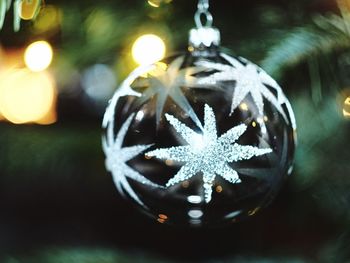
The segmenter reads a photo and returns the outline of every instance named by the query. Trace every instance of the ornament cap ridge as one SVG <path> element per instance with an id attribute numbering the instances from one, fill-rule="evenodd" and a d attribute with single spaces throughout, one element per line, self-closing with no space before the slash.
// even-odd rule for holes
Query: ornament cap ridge
<path id="1" fill-rule="evenodd" d="M 220 44 L 221 37 L 220 36 L 220 32 L 217 28 L 213 27 L 200 27 L 198 28 L 194 28 L 190 30 L 189 35 L 189 46 L 195 48 L 208 47 L 215 46 L 219 46 Z"/>

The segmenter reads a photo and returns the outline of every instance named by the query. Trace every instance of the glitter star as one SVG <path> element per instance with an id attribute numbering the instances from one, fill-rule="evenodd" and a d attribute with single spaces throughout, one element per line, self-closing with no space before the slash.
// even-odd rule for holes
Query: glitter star
<path id="1" fill-rule="evenodd" d="M 235 143 L 248 127 L 244 124 L 239 125 L 232 128 L 218 138 L 215 117 L 213 110 L 210 106 L 205 105 L 204 114 L 204 126 L 201 133 L 197 133 L 171 115 L 166 114 L 167 120 L 188 144 L 188 145 L 157 149 L 146 153 L 147 156 L 154 157 L 164 160 L 170 160 L 182 163 L 186 163 L 180 169 L 175 176 L 167 182 L 166 187 L 169 187 L 189 179 L 197 174 L 201 171 L 203 178 L 204 198 L 207 203 L 212 199 L 212 189 L 216 175 L 219 175 L 232 184 L 240 183 L 241 181 L 237 172 L 229 166 L 229 163 L 250 159 L 255 156 L 263 155 L 272 152 L 270 148 L 262 149 L 248 145 L 240 145 Z"/>
<path id="2" fill-rule="evenodd" d="M 246 96 L 250 94 L 256 106 L 260 116 L 264 116 L 264 104 L 263 97 L 272 103 L 287 122 L 288 120 L 285 113 L 281 106 L 281 104 L 288 102 L 277 82 L 270 77 L 266 72 L 249 62 L 245 65 L 241 63 L 237 60 L 225 54 L 220 55 L 227 60 L 231 65 L 227 65 L 205 61 L 196 62 L 196 65 L 217 71 L 219 71 L 199 80 L 199 84 L 204 84 L 213 85 L 223 81 L 236 81 L 235 88 L 233 94 L 231 108 L 231 114 L 238 107 Z M 266 86 L 266 84 L 277 91 L 277 98 Z"/>
<path id="3" fill-rule="evenodd" d="M 186 112 L 193 121 L 198 125 L 201 125 L 193 109 L 184 94 L 182 90 L 183 87 L 188 87 L 197 84 L 197 78 L 193 76 L 195 74 L 205 70 L 200 67 L 189 67 L 181 69 L 181 67 L 184 61 L 184 56 L 176 58 L 176 59 L 168 65 L 161 63 L 156 63 L 156 68 L 152 71 L 149 72 L 149 76 L 145 78 L 141 78 L 136 81 L 133 86 L 135 88 L 146 88 L 143 92 L 142 96 L 138 100 L 140 105 L 142 104 L 156 95 L 156 119 L 157 125 L 159 124 L 166 102 L 169 96 L 184 112 Z"/>
<path id="4" fill-rule="evenodd" d="M 102 141 L 103 149 L 106 154 L 106 168 L 112 173 L 114 181 L 119 192 L 124 194 L 124 191 L 129 194 L 131 198 L 132 198 L 141 205 L 145 206 L 144 205 L 137 195 L 132 189 L 126 178 L 129 178 L 145 185 L 156 187 L 161 187 L 146 178 L 138 172 L 127 165 L 127 161 L 132 159 L 149 148 L 152 145 L 137 145 L 129 147 L 122 147 L 123 142 L 132 120 L 135 114 L 132 114 L 125 122 L 120 129 L 117 135 L 115 141 L 112 133 L 107 133 L 107 139 L 105 136 Z"/>

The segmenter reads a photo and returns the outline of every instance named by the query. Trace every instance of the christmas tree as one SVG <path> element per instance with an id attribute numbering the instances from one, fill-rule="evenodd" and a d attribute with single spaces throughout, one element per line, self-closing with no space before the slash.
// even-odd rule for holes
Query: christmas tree
<path id="1" fill-rule="evenodd" d="M 134 1 L 12 1 L 0 0 L 0 135 L 0 257 L 2 262 L 157 262 L 350 262 L 349 244 L 350 204 L 349 184 L 350 156 L 347 146 L 349 139 L 350 95 L 348 71 L 350 64 L 350 5 L 346 0 L 332 1 L 211 1 L 210 10 L 215 17 L 214 25 L 221 30 L 222 50 L 233 56 L 237 55 L 248 58 L 274 77 L 283 88 L 294 110 L 297 123 L 297 144 L 293 173 L 270 206 L 246 220 L 220 228 L 187 228 L 164 225 L 167 216 L 160 214 L 157 222 L 142 215 L 116 192 L 112 177 L 106 169 L 101 143 L 101 124 L 105 108 L 118 86 L 136 66 L 164 56 L 186 48 L 188 31 L 194 26 L 193 17 L 197 2 L 164 0 Z"/>

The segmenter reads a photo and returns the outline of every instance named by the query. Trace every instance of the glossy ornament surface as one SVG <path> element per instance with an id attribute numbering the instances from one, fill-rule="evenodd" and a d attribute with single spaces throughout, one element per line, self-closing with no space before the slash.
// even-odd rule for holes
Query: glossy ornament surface
<path id="1" fill-rule="evenodd" d="M 296 124 L 290 103 L 277 83 L 259 67 L 243 58 L 230 56 L 220 52 L 217 43 L 217 29 L 202 27 L 191 32 L 189 52 L 167 58 L 160 62 L 138 68 L 123 82 L 110 102 L 104 117 L 103 126 L 106 130 L 103 139 L 103 148 L 106 155 L 106 167 L 111 172 L 118 191 L 158 222 L 164 223 L 188 225 L 208 225 L 215 226 L 234 221 L 253 215 L 272 201 L 291 172 L 295 147 Z"/>

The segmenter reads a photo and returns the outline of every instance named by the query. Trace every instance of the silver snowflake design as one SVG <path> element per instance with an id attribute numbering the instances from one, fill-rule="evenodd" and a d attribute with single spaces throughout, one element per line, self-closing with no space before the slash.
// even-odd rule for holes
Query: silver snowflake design
<path id="1" fill-rule="evenodd" d="M 110 133 L 105 137 L 103 138 L 102 143 L 103 149 L 106 154 L 106 168 L 112 173 L 115 184 L 117 188 L 120 193 L 124 193 L 124 190 L 132 198 L 141 205 L 144 206 L 143 202 L 139 198 L 135 192 L 132 189 L 126 178 L 129 178 L 145 185 L 156 187 L 161 187 L 146 178 L 138 172 L 130 167 L 127 162 L 140 154 L 149 148 L 152 145 L 138 145 L 127 147 L 122 147 L 124 140 L 126 134 L 133 119 L 136 114 L 131 114 L 128 118 L 123 124 L 118 133 L 115 139 L 112 133 Z"/>
<path id="2" fill-rule="evenodd" d="M 250 94 L 256 106 L 260 116 L 264 116 L 264 103 L 263 98 L 265 98 L 273 104 L 283 117 L 284 119 L 288 121 L 285 113 L 281 105 L 287 101 L 280 87 L 275 80 L 270 77 L 265 71 L 253 64 L 247 61 L 245 65 L 234 58 L 225 54 L 221 54 L 222 57 L 228 61 L 231 65 L 226 65 L 219 63 L 215 63 L 207 61 L 200 61 L 195 64 L 211 70 L 216 70 L 217 72 L 210 75 L 210 76 L 199 79 L 199 84 L 215 85 L 222 81 L 236 81 L 236 85 L 233 94 L 231 108 L 231 115 L 235 109 L 239 106 L 247 95 Z M 266 86 L 266 84 L 277 91 L 277 98 Z"/>
<path id="3" fill-rule="evenodd" d="M 246 130 L 248 126 L 241 124 L 232 128 L 218 138 L 215 115 L 213 109 L 209 106 L 205 104 L 204 111 L 204 126 L 201 133 L 196 132 L 181 122 L 172 115 L 166 114 L 166 118 L 176 131 L 188 144 L 188 145 L 157 149 L 146 153 L 148 157 L 155 157 L 162 160 L 170 160 L 182 163 L 186 163 L 180 169 L 175 176 L 166 183 L 166 187 L 170 187 L 183 181 L 187 180 L 201 172 L 203 177 L 204 197 L 208 204 L 212 198 L 212 189 L 216 175 L 220 176 L 232 184 L 240 183 L 241 181 L 237 172 L 230 167 L 229 163 L 236 162 L 242 160 L 248 160 L 255 156 L 258 156 L 273 152 L 270 148 L 262 149 L 248 145 L 240 145 L 235 143 Z"/>
<path id="4" fill-rule="evenodd" d="M 145 87 L 145 89 L 142 93 L 142 96 L 137 100 L 140 105 L 152 98 L 156 95 L 156 119 L 157 125 L 159 124 L 167 99 L 170 98 L 198 125 L 200 125 L 198 118 L 182 90 L 185 87 L 190 87 L 198 84 L 197 78 L 193 76 L 193 75 L 205 70 L 204 68 L 196 66 L 197 67 L 191 67 L 181 68 L 184 61 L 184 56 L 180 56 L 174 60 L 168 65 L 164 63 L 155 63 L 155 67 L 152 71 L 148 72 L 148 76 L 145 78 L 140 78 L 135 81 L 133 85 L 134 88 L 141 88 Z"/>

